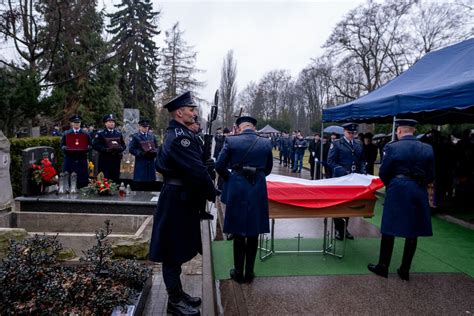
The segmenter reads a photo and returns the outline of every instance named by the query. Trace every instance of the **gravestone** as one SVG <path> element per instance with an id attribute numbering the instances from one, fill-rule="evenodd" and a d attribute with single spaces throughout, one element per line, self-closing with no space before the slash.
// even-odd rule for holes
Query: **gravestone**
<path id="1" fill-rule="evenodd" d="M 132 179 L 133 177 L 134 156 L 129 153 L 129 144 L 131 135 L 138 132 L 138 122 L 140 118 L 140 113 L 138 109 L 125 108 L 123 118 L 124 116 L 124 125 L 122 129 L 122 133 L 127 147 L 123 154 L 122 162 L 121 167 L 121 178 L 128 179 Z"/>
<path id="2" fill-rule="evenodd" d="M 39 137 L 41 135 L 40 131 L 40 127 L 38 126 L 34 127 L 32 127 L 31 130 L 30 134 L 32 138 L 33 137 Z"/>
<path id="3" fill-rule="evenodd" d="M 38 164 L 43 158 L 48 157 L 51 162 L 54 163 L 55 156 L 54 154 L 54 150 L 52 147 L 42 146 L 32 147 L 22 150 L 22 194 L 27 196 L 36 195 L 39 193 L 37 187 L 32 179 L 31 170 L 32 164 Z"/>
<path id="4" fill-rule="evenodd" d="M 11 160 L 10 159 L 10 143 L 7 137 L 6 138 L 1 130 L 0 132 L 0 189 L 0 210 L 10 209 L 13 200 L 13 196 L 10 175 L 9 169 Z"/>

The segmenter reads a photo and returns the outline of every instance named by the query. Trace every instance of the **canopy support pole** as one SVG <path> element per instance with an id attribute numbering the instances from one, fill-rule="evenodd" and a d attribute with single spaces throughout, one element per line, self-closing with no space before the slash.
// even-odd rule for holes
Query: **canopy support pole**
<path id="1" fill-rule="evenodd" d="M 392 136 L 391 141 L 394 141 L 395 139 L 395 132 L 396 128 L 395 126 L 396 116 L 393 116 L 392 131 Z"/>
<path id="2" fill-rule="evenodd" d="M 324 123 L 321 119 L 321 130 L 320 149 L 319 166 L 320 166 L 319 171 L 319 179 L 322 179 L 323 171 L 323 163 L 322 165 L 323 159 L 323 150 L 324 132 Z M 317 171 L 317 167 L 315 163 L 315 167 Z"/>

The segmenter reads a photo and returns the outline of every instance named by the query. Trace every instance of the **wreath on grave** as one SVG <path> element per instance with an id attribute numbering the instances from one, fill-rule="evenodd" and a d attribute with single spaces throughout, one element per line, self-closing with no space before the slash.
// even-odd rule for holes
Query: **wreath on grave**
<path id="1" fill-rule="evenodd" d="M 103 172 L 99 172 L 96 179 L 89 179 L 89 184 L 85 187 L 79 190 L 83 195 L 115 195 L 118 189 L 118 185 L 109 179 L 105 178 Z"/>
<path id="2" fill-rule="evenodd" d="M 31 168 L 32 170 L 32 180 L 39 186 L 51 185 L 57 183 L 58 178 L 57 173 L 49 158 L 46 157 L 41 160 L 39 164 L 32 164 Z"/>

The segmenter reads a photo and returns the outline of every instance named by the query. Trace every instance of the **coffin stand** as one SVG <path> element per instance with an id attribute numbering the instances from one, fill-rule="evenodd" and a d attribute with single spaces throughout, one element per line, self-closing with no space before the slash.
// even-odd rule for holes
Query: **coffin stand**
<path id="1" fill-rule="evenodd" d="M 284 204 L 269 200 L 269 216 L 271 220 L 270 240 L 266 234 L 261 234 L 259 240 L 259 254 L 261 262 L 275 253 L 320 253 L 324 255 L 331 255 L 340 258 L 344 257 L 346 238 L 341 243 L 341 250 L 338 254 L 336 247 L 338 243 L 334 236 L 334 227 L 332 219 L 328 229 L 328 218 L 361 217 L 373 217 L 376 198 L 364 200 L 353 200 L 333 206 L 321 208 L 306 208 Z M 275 219 L 295 219 L 297 218 L 324 218 L 324 223 L 323 244 L 321 249 L 309 250 L 300 250 L 298 244 L 298 250 L 276 250 L 274 242 Z M 344 226 L 346 226 L 345 219 Z"/>

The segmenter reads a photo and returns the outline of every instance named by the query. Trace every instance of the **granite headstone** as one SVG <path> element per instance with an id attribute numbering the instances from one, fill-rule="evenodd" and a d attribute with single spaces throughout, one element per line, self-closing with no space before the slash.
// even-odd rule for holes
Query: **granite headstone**
<path id="1" fill-rule="evenodd" d="M 40 131 L 40 127 L 38 126 L 33 127 L 31 129 L 31 134 L 30 132 L 31 137 L 39 137 L 41 135 Z"/>
<path id="2" fill-rule="evenodd" d="M 11 159 L 10 156 L 10 143 L 7 137 L 0 130 L 0 189 L 0 211 L 11 207 L 11 204 L 13 200 L 13 196 L 10 175 L 10 171 L 9 173 Z"/>
<path id="3" fill-rule="evenodd" d="M 40 146 L 36 147 L 32 147 L 22 150 L 22 194 L 27 196 L 36 195 L 39 193 L 38 188 L 32 179 L 31 180 L 32 175 L 31 170 L 32 164 L 39 164 L 42 159 L 46 157 L 52 162 L 54 163 L 55 159 L 54 149 L 52 147 L 44 146 Z"/>

